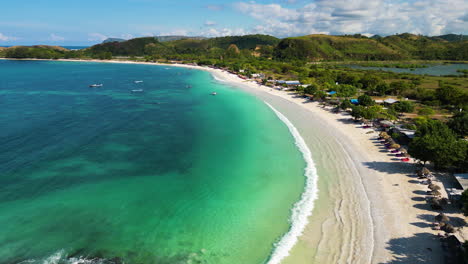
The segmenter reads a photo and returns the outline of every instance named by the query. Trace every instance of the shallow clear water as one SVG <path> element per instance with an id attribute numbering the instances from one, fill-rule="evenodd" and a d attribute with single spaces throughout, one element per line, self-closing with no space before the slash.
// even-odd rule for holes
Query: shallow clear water
<path id="1" fill-rule="evenodd" d="M 236 89 L 219 84 L 206 72 L 161 66 L 39 61 L 0 61 L 0 208 L 0 263 L 18 263 L 29 259 L 31 263 L 65 263 L 81 258 L 130 263 L 264 263 L 273 250 L 274 244 L 289 228 L 290 210 L 299 199 L 304 187 L 304 161 L 287 128 L 265 104 L 254 97 Z M 92 83 L 104 83 L 102 88 L 88 88 Z M 210 96 L 211 91 L 217 91 L 217 96 Z M 145 81 L 136 85 L 135 80 Z M 144 90 L 135 94 L 134 89 Z"/>
<path id="2" fill-rule="evenodd" d="M 468 64 L 444 64 L 440 65 L 428 65 L 428 67 L 424 68 L 406 69 L 408 68 L 395 68 L 373 67 L 365 67 L 357 65 L 347 65 L 347 67 L 358 69 L 370 70 L 374 70 L 389 71 L 399 73 L 408 73 L 422 75 L 432 75 L 436 76 L 449 75 L 464 75 L 456 70 L 468 70 Z"/>

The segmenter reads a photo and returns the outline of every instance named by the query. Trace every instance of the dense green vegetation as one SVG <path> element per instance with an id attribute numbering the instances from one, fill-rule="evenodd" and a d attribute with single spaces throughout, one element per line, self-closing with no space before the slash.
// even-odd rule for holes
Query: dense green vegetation
<path id="1" fill-rule="evenodd" d="M 7 48 L 2 51 L 4 57 L 9 58 L 17 58 L 22 59 L 26 58 L 49 59 L 54 59 L 63 58 L 66 56 L 67 50 L 59 47 L 49 46 L 41 46 L 25 47 L 21 46 L 19 47 Z"/>
<path id="2" fill-rule="evenodd" d="M 466 168 L 468 157 L 468 141 L 458 138 L 455 132 L 448 126 L 442 122 L 437 120 L 426 119 L 425 121 L 419 124 L 415 137 L 410 144 L 409 148 L 409 152 L 413 157 L 425 162 L 429 161 L 434 164 L 436 168 L 445 168 L 453 166 L 456 166 L 460 168 Z"/>

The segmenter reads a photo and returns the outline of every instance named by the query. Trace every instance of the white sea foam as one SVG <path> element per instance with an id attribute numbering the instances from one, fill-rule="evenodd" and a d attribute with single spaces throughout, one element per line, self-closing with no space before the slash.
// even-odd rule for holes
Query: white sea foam
<path id="1" fill-rule="evenodd" d="M 269 104 L 265 102 L 274 112 L 281 121 L 285 123 L 295 140 L 295 144 L 301 152 L 306 163 L 305 173 L 306 179 L 305 187 L 300 200 L 294 205 L 290 219 L 290 223 L 291 225 L 289 231 L 275 244 L 275 248 L 266 264 L 279 264 L 284 258 L 288 256 L 290 251 L 297 241 L 299 236 L 301 236 L 308 222 L 308 218 L 312 213 L 314 206 L 314 202 L 318 196 L 318 185 L 317 187 L 318 177 L 316 168 L 310 150 L 294 125 L 281 113 Z"/>
<path id="2" fill-rule="evenodd" d="M 216 76 L 216 74 L 212 74 L 213 77 L 216 81 L 226 83 L 224 82 L 228 82 L 227 81 L 223 79 Z"/>

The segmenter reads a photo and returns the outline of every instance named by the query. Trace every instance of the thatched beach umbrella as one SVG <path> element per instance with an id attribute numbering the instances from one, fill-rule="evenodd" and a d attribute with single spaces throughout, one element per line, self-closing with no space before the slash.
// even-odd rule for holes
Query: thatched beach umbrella
<path id="1" fill-rule="evenodd" d="M 403 147 L 400 147 L 399 150 L 401 153 L 407 153 L 407 149 Z"/>
<path id="2" fill-rule="evenodd" d="M 430 170 L 425 167 L 424 166 L 421 170 L 424 175 L 426 175 L 431 174 Z"/>
<path id="3" fill-rule="evenodd" d="M 391 143 L 390 148 L 396 149 L 399 149 L 400 147 L 400 145 L 395 143 L 393 144 L 392 145 Z"/>
<path id="4" fill-rule="evenodd" d="M 387 132 L 383 131 L 379 133 L 379 136 L 383 138 L 386 136 L 388 136 Z"/>
<path id="5" fill-rule="evenodd" d="M 445 224 L 447 225 L 444 225 L 441 229 L 447 233 L 453 233 L 455 232 L 455 228 L 450 224 Z"/>
<path id="6" fill-rule="evenodd" d="M 438 185 L 434 184 L 430 184 L 428 187 L 429 189 L 433 191 L 437 191 L 441 190 L 441 187 Z"/>
<path id="7" fill-rule="evenodd" d="M 438 222 L 443 222 L 448 223 L 446 222 L 450 221 L 449 217 L 444 214 L 445 213 L 440 213 L 439 215 L 435 216 L 435 221 Z"/>
<path id="8" fill-rule="evenodd" d="M 430 192 L 431 195 L 436 196 L 441 196 L 441 194 L 438 190 L 434 190 Z"/>

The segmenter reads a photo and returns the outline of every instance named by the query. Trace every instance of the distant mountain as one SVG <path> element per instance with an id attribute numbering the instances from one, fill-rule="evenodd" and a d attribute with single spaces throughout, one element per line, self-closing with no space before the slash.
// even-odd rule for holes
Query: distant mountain
<path id="1" fill-rule="evenodd" d="M 152 55 L 156 54 L 161 55 L 202 54 L 212 51 L 214 49 L 219 49 L 226 50 L 230 45 L 234 45 L 243 50 L 246 49 L 253 51 L 259 46 L 274 46 L 279 43 L 280 39 L 267 35 L 247 35 L 243 36 L 235 36 L 212 38 L 208 39 L 199 37 L 169 36 L 161 37 L 149 37 L 137 38 L 121 42 L 111 42 L 94 45 L 86 50 L 87 54 L 92 55 L 108 52 L 115 56 L 137 56 Z M 166 41 L 157 40 L 161 38 Z"/>
<path id="2" fill-rule="evenodd" d="M 117 41 L 110 42 L 98 44 L 91 47 L 85 50 L 86 53 L 90 55 L 95 55 L 105 53 L 110 53 L 115 56 L 141 56 L 145 55 L 145 47 L 149 44 L 156 44 L 160 42 L 154 37 L 143 37 L 141 38 L 136 38 L 119 42 Z"/>
<path id="3" fill-rule="evenodd" d="M 461 41 L 467 41 L 468 39 L 468 35 L 446 34 L 448 35 L 435 36 L 431 38 L 434 39 L 442 39 L 450 42 Z"/>
<path id="4" fill-rule="evenodd" d="M 185 36 L 171 35 L 173 36 L 155 36 L 156 39 L 161 42 L 166 42 L 179 40 L 184 39 L 201 40 L 206 39 L 205 37 L 201 37 L 197 36 L 193 37 Z"/>
<path id="5" fill-rule="evenodd" d="M 117 38 L 109 38 L 105 39 L 102 43 L 102 44 L 105 43 L 118 42 L 122 42 L 126 41 L 125 39 Z"/>

